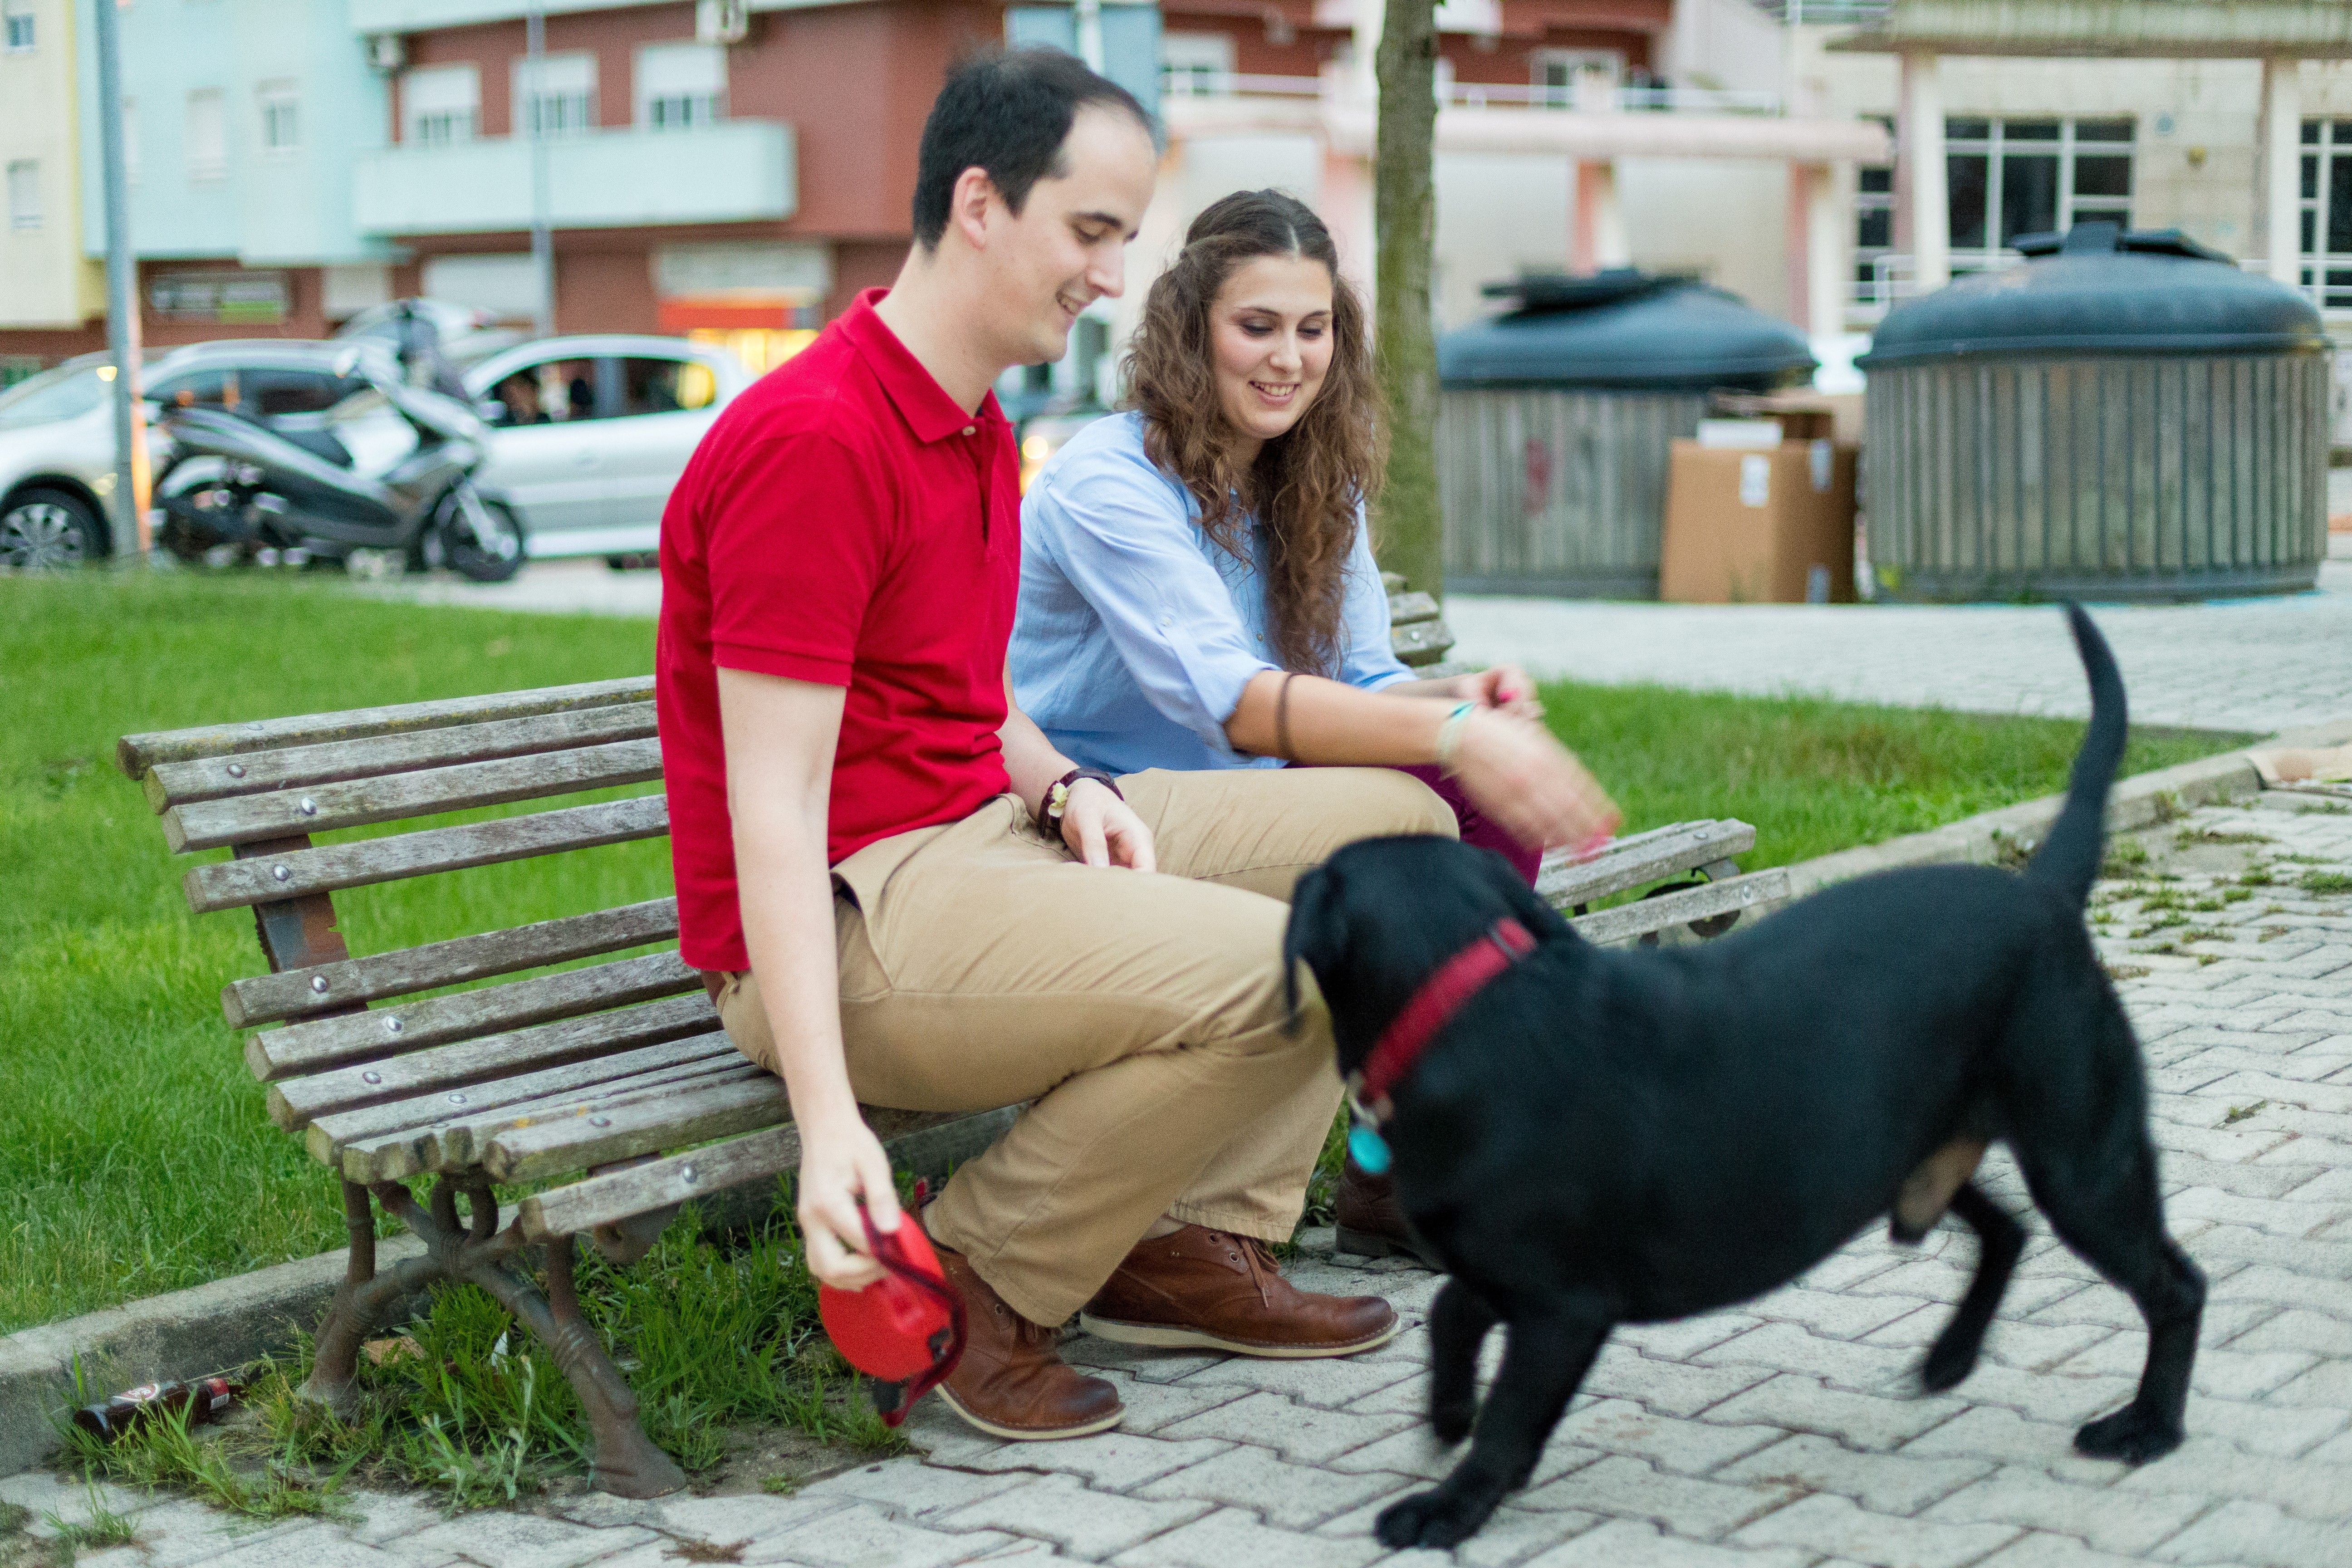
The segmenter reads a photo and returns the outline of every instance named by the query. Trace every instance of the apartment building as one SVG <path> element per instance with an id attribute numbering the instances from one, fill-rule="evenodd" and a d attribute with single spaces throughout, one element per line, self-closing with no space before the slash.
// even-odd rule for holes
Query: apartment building
<path id="1" fill-rule="evenodd" d="M 70 351 L 82 341 L 83 322 L 104 309 L 103 275 L 84 257 L 80 242 L 76 115 L 76 19 L 71 0 L 0 0 L 0 180 L 5 180 L 5 213 L 0 213 L 0 380 L 12 379 Z"/>

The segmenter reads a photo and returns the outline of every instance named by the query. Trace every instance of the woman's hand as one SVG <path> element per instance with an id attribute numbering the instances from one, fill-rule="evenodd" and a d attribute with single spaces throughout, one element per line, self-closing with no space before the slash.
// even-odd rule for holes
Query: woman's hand
<path id="1" fill-rule="evenodd" d="M 1454 692 L 1458 699 L 1472 700 L 1510 715 L 1529 720 L 1539 720 L 1544 712 L 1534 681 L 1518 666 L 1505 664 L 1456 678 Z"/>
<path id="2" fill-rule="evenodd" d="M 868 1255 L 863 1219 L 869 1215 L 877 1232 L 895 1232 L 902 1218 L 887 1154 L 853 1106 L 847 1113 L 799 1121 L 803 1144 L 795 1211 L 803 1234 L 808 1271 L 821 1282 L 845 1290 L 858 1290 L 882 1279 L 887 1271 Z"/>
<path id="3" fill-rule="evenodd" d="M 1119 795 L 1093 778 L 1081 778 L 1071 786 L 1060 821 L 1064 843 L 1083 864 L 1099 867 L 1114 866 L 1148 872 L 1157 869 L 1150 830 Z"/>
<path id="4" fill-rule="evenodd" d="M 1541 725 L 1491 709 L 1475 711 L 1462 724 L 1449 771 L 1479 810 L 1525 844 L 1575 847 L 1581 855 L 1598 849 L 1615 830 L 1622 815 L 1589 772 Z"/>

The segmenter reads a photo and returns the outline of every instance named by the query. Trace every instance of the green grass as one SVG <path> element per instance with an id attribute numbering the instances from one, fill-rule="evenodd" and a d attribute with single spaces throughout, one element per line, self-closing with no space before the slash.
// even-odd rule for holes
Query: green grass
<path id="1" fill-rule="evenodd" d="M 651 623 L 381 604 L 312 578 L 168 574 L 0 581 L 0 1333 L 318 1252 L 342 1243 L 334 1181 L 268 1121 L 217 1005 L 222 984 L 261 969 L 248 917 L 189 913 L 178 882 L 191 858 L 171 857 L 140 792 L 111 763 L 121 733 L 640 674 L 652 668 Z M 1623 804 L 1633 829 L 1692 816 L 1741 816 L 1760 832 L 1750 867 L 1780 864 L 2059 789 L 2081 726 L 2062 721 L 1988 720 L 1837 704 L 1555 685 L 1544 693 L 1556 725 Z M 343 931 L 360 952 L 667 893 L 667 847 L 655 841 L 399 884 L 342 900 Z M 2226 737 L 2139 737 L 2126 766 L 2140 771 L 2223 748 Z"/>
<path id="2" fill-rule="evenodd" d="M 1758 827 L 1757 845 L 1740 862 L 1752 871 L 1937 826 L 1979 812 L 2063 791 L 2084 727 L 2080 721 L 1979 716 L 1846 703 L 1811 698 L 1763 699 L 1643 686 L 1608 687 L 1548 682 L 1540 690 L 1550 724 L 1618 800 L 1631 832 L 1698 817 L 1736 817 Z M 2210 755 L 2253 738 L 2209 732 L 2135 730 L 2121 771 L 2130 775 Z"/>

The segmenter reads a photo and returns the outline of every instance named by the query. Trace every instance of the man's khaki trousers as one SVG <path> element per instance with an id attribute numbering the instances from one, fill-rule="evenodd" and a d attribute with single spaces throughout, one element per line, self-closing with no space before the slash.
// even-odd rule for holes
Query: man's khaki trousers
<path id="1" fill-rule="evenodd" d="M 1037 1324 L 1058 1325 L 1084 1304 L 1160 1215 L 1277 1242 L 1288 1240 L 1340 1097 L 1327 1014 L 1303 970 L 1297 1025 L 1286 1014 L 1281 952 L 1288 895 L 1297 878 L 1349 842 L 1389 834 L 1454 834 L 1453 813 L 1423 784 L 1393 769 L 1311 769 L 1139 773 L 1119 784 L 1154 836 L 1159 873 L 1083 867 L 1040 832 L 1017 797 L 1002 795 L 967 819 L 871 844 L 835 868 L 842 1026 L 850 1082 L 862 1103 L 914 1110 L 976 1110 L 1034 1101 L 995 1145 L 957 1171 L 926 1216 L 933 1237 L 961 1253 L 1016 1311 Z M 717 997 L 730 1038 L 751 1058 L 774 1070 L 774 1045 L 753 977 L 728 976 Z"/>

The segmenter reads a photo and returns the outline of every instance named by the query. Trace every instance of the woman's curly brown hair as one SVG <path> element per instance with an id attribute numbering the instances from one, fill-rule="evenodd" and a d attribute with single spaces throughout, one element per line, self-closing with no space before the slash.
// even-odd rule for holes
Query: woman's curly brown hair
<path id="1" fill-rule="evenodd" d="M 1198 215 L 1177 259 L 1151 286 L 1125 358 L 1129 405 L 1143 414 L 1146 453 L 1160 468 L 1181 481 L 1200 505 L 1200 527 L 1215 544 L 1246 563 L 1252 519 L 1262 525 L 1269 641 L 1276 662 L 1286 669 L 1328 675 L 1339 668 L 1345 574 L 1362 509 L 1372 500 L 1383 465 L 1384 441 L 1363 303 L 1338 268 L 1336 249 L 1327 227 L 1306 205 L 1277 190 L 1228 195 Z M 1216 387 L 1211 316 L 1218 293 L 1238 266 L 1263 256 L 1302 257 L 1323 264 L 1332 284 L 1331 362 L 1318 395 L 1287 432 L 1265 442 L 1246 471 L 1236 464 Z"/>

